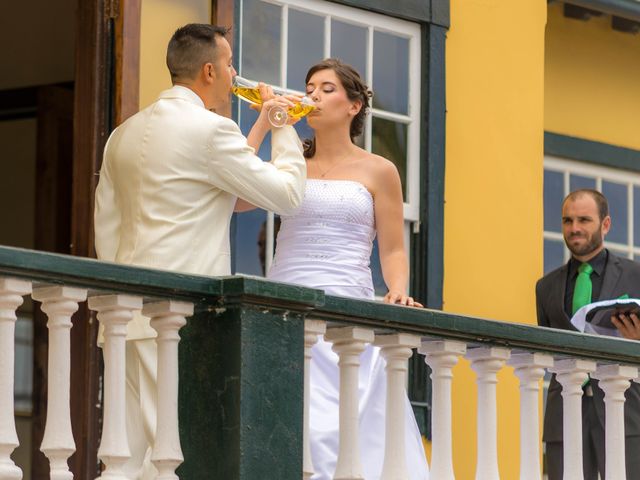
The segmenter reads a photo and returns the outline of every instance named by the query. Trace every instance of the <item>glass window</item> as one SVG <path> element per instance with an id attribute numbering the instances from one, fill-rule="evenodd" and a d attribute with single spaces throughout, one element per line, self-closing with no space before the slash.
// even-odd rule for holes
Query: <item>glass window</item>
<path id="1" fill-rule="evenodd" d="M 565 248 L 563 240 L 554 240 L 544 239 L 544 274 L 546 274 L 561 266 L 564 262 L 564 250 Z"/>
<path id="2" fill-rule="evenodd" d="M 604 180 L 602 183 L 602 192 L 607 199 L 609 204 L 610 215 L 612 219 L 611 228 L 606 239 L 611 242 L 627 244 L 628 238 L 628 204 L 627 185 Z"/>
<path id="3" fill-rule="evenodd" d="M 348 23 L 332 18 L 331 25 L 331 57 L 338 58 L 351 65 L 360 72 L 367 72 L 367 28 Z"/>
<path id="4" fill-rule="evenodd" d="M 377 154 L 390 160 L 395 164 L 399 172 L 402 184 L 403 196 L 406 202 L 407 178 L 407 126 L 401 123 L 374 117 L 372 124 L 372 152 Z"/>
<path id="5" fill-rule="evenodd" d="M 259 0 L 243 0 L 242 31 L 242 54 L 241 59 L 243 76 L 259 80 L 270 84 L 279 85 L 281 81 L 280 69 L 281 51 L 281 38 L 282 34 L 281 23 L 281 6 Z"/>
<path id="6" fill-rule="evenodd" d="M 379 109 L 407 115 L 409 97 L 408 93 L 409 80 L 408 39 L 395 35 L 376 31 L 374 35 L 373 62 L 373 80 L 372 84 L 375 92 L 373 99 L 373 107 Z"/>
<path id="7" fill-rule="evenodd" d="M 581 189 L 596 189 L 596 178 L 581 175 L 571 174 L 570 177 L 570 191 Z"/>
<path id="8" fill-rule="evenodd" d="M 561 206 L 564 195 L 564 173 L 550 170 L 544 170 L 544 231 L 561 232 Z"/>

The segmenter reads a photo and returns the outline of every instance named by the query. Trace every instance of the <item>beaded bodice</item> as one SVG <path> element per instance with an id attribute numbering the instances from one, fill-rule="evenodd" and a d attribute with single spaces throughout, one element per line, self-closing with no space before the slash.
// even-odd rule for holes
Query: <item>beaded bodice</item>
<path id="1" fill-rule="evenodd" d="M 305 197 L 300 207 L 291 216 L 283 216 L 280 230 L 278 234 L 274 261 L 268 276 L 273 279 L 325 289 L 332 286 L 363 287 L 368 292 L 354 292 L 355 296 L 369 297 L 372 293 L 371 276 L 369 265 L 372 246 L 375 235 L 374 206 L 373 198 L 365 186 L 356 181 L 309 179 L 306 184 Z"/>

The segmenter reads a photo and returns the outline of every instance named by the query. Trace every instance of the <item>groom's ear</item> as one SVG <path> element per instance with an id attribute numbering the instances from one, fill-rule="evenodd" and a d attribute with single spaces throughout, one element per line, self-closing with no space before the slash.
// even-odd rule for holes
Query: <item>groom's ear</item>
<path id="1" fill-rule="evenodd" d="M 212 62 L 208 62 L 202 65 L 201 74 L 205 83 L 209 84 L 213 82 L 217 77 L 217 73 L 214 66 Z"/>

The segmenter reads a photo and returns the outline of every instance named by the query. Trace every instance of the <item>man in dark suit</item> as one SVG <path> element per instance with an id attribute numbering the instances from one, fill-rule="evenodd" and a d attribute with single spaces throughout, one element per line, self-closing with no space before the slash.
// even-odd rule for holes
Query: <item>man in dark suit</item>
<path id="1" fill-rule="evenodd" d="M 568 263 L 544 276 L 536 284 L 537 317 L 539 326 L 575 330 L 569 320 L 580 306 L 594 301 L 612 299 L 627 295 L 633 298 L 640 298 L 640 264 L 613 254 L 603 247 L 604 238 L 611 226 L 607 200 L 602 194 L 594 190 L 579 190 L 567 195 L 562 206 L 562 227 L 564 240 L 572 255 Z M 605 416 L 604 393 L 599 387 L 597 380 L 591 379 L 583 388 L 582 410 L 583 426 L 583 457 L 584 479 L 596 480 L 599 472 L 603 480 L 605 471 Z M 561 386 L 553 375 L 549 387 L 545 412 L 543 440 L 546 444 L 548 480 L 561 480 L 563 473 L 563 438 Z M 626 471 L 628 480 L 640 478 L 640 385 L 633 382 L 625 394 Z M 640 319 L 634 314 L 611 320 L 625 337 L 640 339 Z"/>

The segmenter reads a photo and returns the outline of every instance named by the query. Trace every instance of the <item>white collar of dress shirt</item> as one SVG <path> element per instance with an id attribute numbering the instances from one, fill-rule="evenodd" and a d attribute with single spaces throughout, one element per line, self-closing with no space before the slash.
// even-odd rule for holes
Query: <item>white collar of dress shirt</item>
<path id="1" fill-rule="evenodd" d="M 202 100 L 194 91 L 187 87 L 179 85 L 175 85 L 169 89 L 164 91 L 160 94 L 159 98 L 179 98 L 190 102 L 201 107 L 205 108 L 204 102 Z"/>

